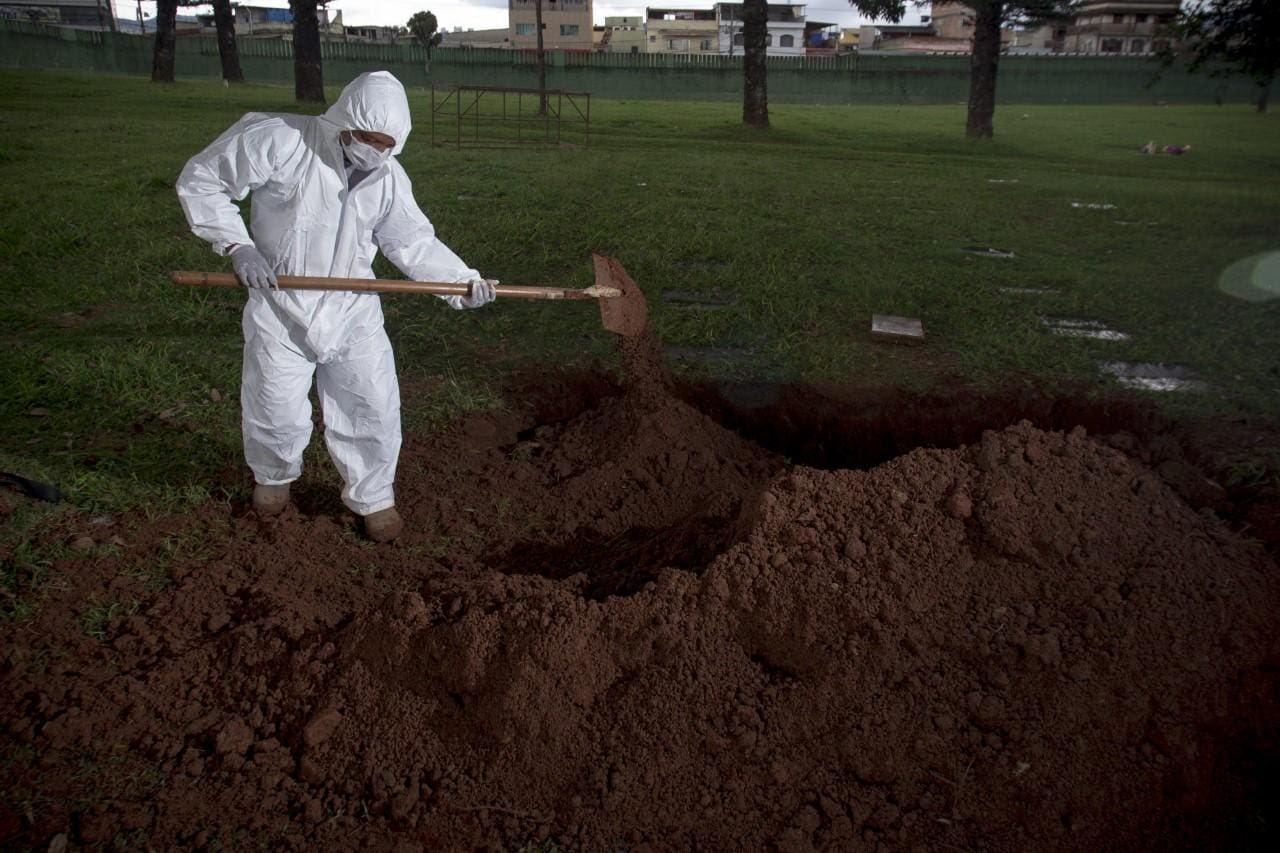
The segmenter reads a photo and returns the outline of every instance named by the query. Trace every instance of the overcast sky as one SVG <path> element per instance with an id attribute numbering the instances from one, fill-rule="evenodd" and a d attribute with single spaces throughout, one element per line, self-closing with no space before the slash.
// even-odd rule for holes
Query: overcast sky
<path id="1" fill-rule="evenodd" d="M 343 22 L 348 25 L 404 25 L 413 13 L 424 10 L 434 12 L 442 28 L 451 30 L 457 26 L 474 29 L 502 28 L 507 26 L 508 0 L 334 0 L 329 5 L 330 9 L 343 11 Z M 647 5 L 656 8 L 685 8 L 710 9 L 714 4 L 713 0 L 693 0 L 689 2 L 657 2 L 637 5 L 609 0 L 595 0 L 593 7 L 594 24 L 603 24 L 606 16 L 642 16 Z M 840 0 L 818 0 L 805 6 L 807 19 L 849 26 L 867 22 L 847 3 Z M 115 0 L 114 4 L 119 17 L 135 18 L 139 4 L 133 0 Z M 259 5 L 278 8 L 288 8 L 288 0 L 263 0 Z M 155 15 L 155 2 L 141 2 L 144 16 L 149 18 Z M 919 13 L 912 7 L 903 23 L 918 23 Z M 190 14 L 199 9 L 182 9 L 181 13 Z"/>

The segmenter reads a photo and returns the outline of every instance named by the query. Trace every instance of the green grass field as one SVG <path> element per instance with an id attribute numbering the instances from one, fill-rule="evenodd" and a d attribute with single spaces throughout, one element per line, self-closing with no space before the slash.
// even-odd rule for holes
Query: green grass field
<path id="1" fill-rule="evenodd" d="M 1233 262 L 1280 245 L 1280 118 L 1243 107 L 1062 107 L 1001 105 L 995 142 L 975 144 L 963 139 L 964 107 L 773 107 L 769 132 L 744 130 L 733 104 L 595 101 L 589 149 L 461 150 L 431 146 L 425 92 L 411 92 L 417 129 L 401 159 L 441 237 L 471 265 L 510 284 L 589 285 L 591 252 L 617 256 L 649 296 L 653 325 L 668 346 L 744 348 L 748 358 L 703 368 L 729 378 L 923 386 L 947 377 L 997 384 L 1013 375 L 1098 382 L 1098 359 L 1174 362 L 1191 366 L 1213 385 L 1208 395 L 1163 395 L 1162 404 L 1174 415 L 1273 416 L 1280 411 L 1280 302 L 1248 303 L 1220 292 L 1218 277 Z M 0 71 L 0 329 L 0 468 L 57 484 L 75 506 L 97 511 L 145 505 L 164 512 L 207 497 L 218 472 L 240 464 L 238 423 L 239 292 L 179 290 L 164 278 L 170 269 L 230 269 L 186 228 L 172 186 L 184 162 L 245 111 L 298 111 L 288 87 L 187 82 L 161 87 L 133 78 Z M 427 429 L 461 410 L 499 404 L 500 377 L 519 366 L 612 363 L 613 343 L 591 305 L 503 302 L 479 312 L 453 312 L 433 298 L 383 297 L 403 379 L 432 379 L 433 395 L 405 412 L 409 428 Z M 872 312 L 919 316 L 930 337 L 924 350 L 870 342 Z M 1124 343 L 1054 337 L 1039 325 L 1041 313 L 1098 319 L 1133 336 Z M 738 294 L 737 303 L 713 312 L 666 306 L 658 296 L 667 289 Z M 1150 140 L 1194 144 L 1190 156 L 1140 157 L 1137 147 Z M 965 255 L 966 245 L 1013 250 L 1013 260 Z M 1002 293 L 1000 287 L 1054 288 L 1059 293 L 1033 296 Z M 1071 202 L 1116 205 L 1114 210 L 1072 208 Z"/>

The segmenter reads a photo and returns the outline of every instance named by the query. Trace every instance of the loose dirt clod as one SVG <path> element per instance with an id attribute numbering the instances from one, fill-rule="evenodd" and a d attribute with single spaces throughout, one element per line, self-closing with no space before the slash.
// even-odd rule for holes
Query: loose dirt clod
<path id="1" fill-rule="evenodd" d="M 130 530 L 130 548 L 76 560 L 30 622 L 3 624 L 4 791 L 20 788 L 47 805 L 28 826 L 0 809 L 0 843 L 28 847 L 77 826 L 76 844 L 138 831 L 157 849 L 239 838 L 295 849 L 519 847 L 550 838 L 566 849 L 1118 849 L 1245 845 L 1264 798 L 1249 768 L 1274 759 L 1280 575 L 1266 552 L 1183 503 L 1157 472 L 1085 434 L 1011 425 L 961 449 L 918 449 L 865 472 L 792 466 L 673 398 L 654 337 L 622 338 L 626 391 L 541 422 L 503 414 L 405 448 L 396 489 L 409 526 L 396 546 L 369 548 L 354 535 L 355 520 L 307 491 L 270 527 L 214 504 L 182 520 L 119 519 Z M 76 627 L 81 609 L 106 595 L 141 606 L 95 641 Z M 163 583 L 148 573 L 164 557 Z"/>

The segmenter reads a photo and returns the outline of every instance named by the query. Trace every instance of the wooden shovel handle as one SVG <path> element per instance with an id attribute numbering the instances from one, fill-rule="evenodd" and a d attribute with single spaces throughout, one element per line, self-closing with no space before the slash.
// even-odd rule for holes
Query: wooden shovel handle
<path id="1" fill-rule="evenodd" d="M 278 286 L 282 289 L 299 289 L 469 296 L 471 286 L 467 283 L 447 283 L 376 279 L 360 279 L 277 275 Z M 594 296 L 581 290 L 498 284 L 495 289 L 498 296 L 528 299 L 590 299 Z M 168 276 L 175 285 L 241 288 L 240 283 L 233 273 L 186 271 L 174 271 Z"/>

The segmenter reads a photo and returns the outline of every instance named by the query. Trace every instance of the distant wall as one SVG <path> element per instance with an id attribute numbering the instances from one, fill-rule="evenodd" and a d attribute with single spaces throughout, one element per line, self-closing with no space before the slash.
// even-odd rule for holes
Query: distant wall
<path id="1" fill-rule="evenodd" d="M 1153 102 L 1248 102 L 1256 98 L 1256 89 L 1244 78 L 1219 79 L 1170 68 L 1156 80 L 1157 65 L 1141 57 L 1007 56 L 1000 58 L 997 98 L 1002 103 L 1075 104 Z M 776 103 L 856 103 L 879 104 L 964 102 L 969 94 L 969 59 L 966 55 L 849 55 L 838 57 L 769 57 L 768 95 Z M 547 87 L 586 92 L 598 97 L 630 99 L 736 100 L 742 97 L 741 57 L 613 53 L 552 53 L 548 54 Z M 536 87 L 536 58 L 528 51 L 435 48 L 428 74 L 426 51 L 417 45 L 323 42 L 324 82 L 341 86 L 363 71 L 385 69 L 394 72 L 408 87 L 456 83 L 483 86 Z M 127 34 L 68 29 L 0 19 L 0 67 L 54 68 L 150 75 L 152 38 Z M 292 45 L 286 41 L 240 38 L 240 63 L 248 81 L 286 83 L 293 82 Z M 188 37 L 177 41 L 177 77 L 220 77 L 221 69 L 214 37 Z"/>

